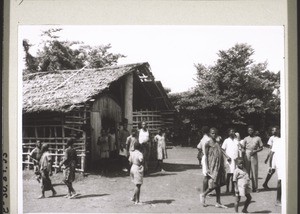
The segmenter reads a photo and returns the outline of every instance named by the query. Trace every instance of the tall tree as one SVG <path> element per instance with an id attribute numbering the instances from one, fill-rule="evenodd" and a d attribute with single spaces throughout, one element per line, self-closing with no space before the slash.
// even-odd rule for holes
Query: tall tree
<path id="1" fill-rule="evenodd" d="M 42 32 L 41 36 L 43 37 L 42 48 L 38 50 L 36 58 L 28 54 L 27 54 L 29 46 L 28 40 L 23 40 L 23 45 L 25 42 L 24 50 L 26 53 L 25 61 L 26 59 L 26 70 L 44 71 L 65 70 L 79 69 L 83 67 L 94 68 L 99 68 L 116 64 L 119 58 L 126 57 L 121 54 L 114 54 L 108 51 L 112 45 L 102 45 L 94 47 L 89 46 L 77 41 L 67 41 L 61 40 L 57 34 L 63 29 L 59 28 L 54 28 Z M 33 58 L 34 60 L 30 59 Z"/>
<path id="2" fill-rule="evenodd" d="M 280 113 L 280 104 L 279 93 L 275 93 L 279 88 L 280 74 L 268 71 L 266 62 L 255 64 L 251 58 L 254 53 L 254 49 L 250 46 L 246 44 L 238 44 L 227 50 L 222 50 L 218 52 L 218 59 L 214 65 L 206 67 L 200 63 L 195 65 L 197 71 L 196 78 L 197 86 L 192 91 L 181 94 L 175 96 L 174 103 L 181 107 L 181 112 L 185 112 L 196 123 L 204 123 L 216 126 L 220 128 L 231 125 L 236 126 L 242 126 L 250 123 L 259 126 L 259 128 L 264 129 L 266 125 L 267 120 L 272 120 L 272 122 L 278 122 Z"/>

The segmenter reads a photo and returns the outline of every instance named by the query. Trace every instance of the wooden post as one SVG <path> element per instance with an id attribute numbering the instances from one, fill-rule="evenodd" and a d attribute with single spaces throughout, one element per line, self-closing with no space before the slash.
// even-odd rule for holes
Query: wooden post
<path id="1" fill-rule="evenodd" d="M 128 130 L 132 130 L 133 122 L 133 74 L 131 73 L 127 75 L 125 79 L 124 97 L 124 116 L 128 121 Z"/>

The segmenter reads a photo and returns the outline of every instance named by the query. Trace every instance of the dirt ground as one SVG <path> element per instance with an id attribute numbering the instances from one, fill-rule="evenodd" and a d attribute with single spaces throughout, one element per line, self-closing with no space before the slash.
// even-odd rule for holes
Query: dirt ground
<path id="1" fill-rule="evenodd" d="M 46 192 L 46 198 L 42 199 L 36 199 L 40 194 L 40 185 L 34 178 L 33 171 L 23 171 L 23 212 L 26 213 L 128 213 L 234 213 L 234 196 L 225 194 L 225 186 L 221 190 L 222 194 L 221 199 L 222 203 L 228 207 L 228 209 L 214 208 L 215 197 L 207 198 L 208 207 L 203 207 L 199 201 L 199 189 L 202 185 L 202 175 L 198 165 L 197 154 L 197 149 L 193 148 L 176 146 L 168 150 L 169 158 L 163 162 L 166 172 L 153 172 L 144 178 L 144 183 L 141 189 L 141 197 L 142 205 L 134 205 L 130 198 L 132 197 L 134 186 L 130 181 L 130 177 L 123 172 L 112 172 L 105 176 L 101 176 L 100 172 L 93 172 L 85 176 L 78 174 L 74 183 L 74 188 L 80 195 L 74 199 L 67 199 L 63 197 L 67 192 L 66 186 L 61 183 L 62 177 L 62 173 L 55 174 L 51 178 L 57 192 L 57 197 L 50 197 L 52 192 Z M 264 149 L 259 155 L 259 181 L 260 193 L 252 193 L 252 202 L 249 206 L 248 211 L 252 213 L 281 213 L 281 207 L 275 206 L 277 176 L 275 173 L 269 183 L 271 190 L 267 191 L 262 190 L 261 186 L 267 173 L 267 166 L 263 162 L 267 153 L 267 149 Z M 242 197 L 242 202 L 246 199 Z"/>

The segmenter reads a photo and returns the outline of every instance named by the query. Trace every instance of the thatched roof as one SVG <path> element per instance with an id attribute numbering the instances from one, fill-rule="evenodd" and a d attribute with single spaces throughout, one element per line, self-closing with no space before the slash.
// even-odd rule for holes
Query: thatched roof
<path id="1" fill-rule="evenodd" d="M 23 76 L 23 113 L 46 111 L 50 111 L 67 112 L 84 103 L 91 99 L 102 92 L 109 87 L 112 82 L 116 81 L 130 72 L 137 72 L 146 71 L 148 76 L 153 77 L 152 73 L 150 72 L 148 63 L 139 63 L 135 64 L 131 64 L 107 67 L 99 69 L 93 69 L 71 70 L 51 72 L 43 72 L 27 74 Z"/>

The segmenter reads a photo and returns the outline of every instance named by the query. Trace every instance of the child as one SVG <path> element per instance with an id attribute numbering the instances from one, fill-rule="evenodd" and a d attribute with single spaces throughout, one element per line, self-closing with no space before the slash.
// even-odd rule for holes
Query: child
<path id="1" fill-rule="evenodd" d="M 72 183 L 75 179 L 75 171 L 77 159 L 77 155 L 76 151 L 73 147 L 73 145 L 75 142 L 74 138 L 67 141 L 67 148 L 64 153 L 64 157 L 62 161 L 61 161 L 59 165 L 60 167 L 63 165 L 65 166 L 64 173 L 64 178 L 63 182 L 65 183 L 68 188 L 68 194 L 64 197 L 71 199 L 77 196 L 77 195 L 72 185 Z"/>
<path id="2" fill-rule="evenodd" d="M 138 143 L 137 135 L 137 131 L 133 129 L 132 132 L 132 134 L 128 137 L 127 138 L 126 143 L 126 147 L 128 158 L 134 150 L 134 145 L 137 141 Z"/>
<path id="3" fill-rule="evenodd" d="M 130 153 L 129 162 L 132 164 L 130 172 L 131 179 L 132 181 L 136 186 L 134 190 L 134 194 L 132 199 L 130 199 L 136 203 L 134 204 L 141 204 L 140 201 L 140 192 L 141 186 L 143 182 L 144 170 L 143 163 L 144 159 L 143 155 L 140 150 L 141 145 L 137 142 L 135 142 L 134 145 L 134 151 Z"/>
<path id="4" fill-rule="evenodd" d="M 157 146 L 157 163 L 156 170 L 160 170 L 158 171 L 164 172 L 164 170 L 162 166 L 163 162 L 163 159 L 167 158 L 166 145 L 165 138 L 165 134 L 163 130 L 160 130 L 156 136 L 155 135 L 154 140 Z"/>
<path id="5" fill-rule="evenodd" d="M 29 155 L 33 160 L 34 162 L 33 161 L 34 169 L 34 173 L 36 176 L 36 180 L 40 183 L 41 176 L 39 168 L 39 162 L 41 158 L 42 154 L 41 150 L 42 144 L 38 139 L 36 142 L 36 146 L 31 152 Z"/>
<path id="6" fill-rule="evenodd" d="M 241 196 L 246 196 L 246 199 L 243 210 L 241 211 L 244 213 L 248 213 L 247 209 L 250 203 L 252 198 L 250 194 L 251 190 L 250 185 L 250 179 L 248 174 L 244 166 L 244 162 L 242 158 L 237 158 L 236 161 L 237 168 L 234 171 L 233 176 L 233 180 L 235 188 L 235 195 L 236 199 L 235 208 L 235 212 L 238 212 L 238 208 Z"/>

